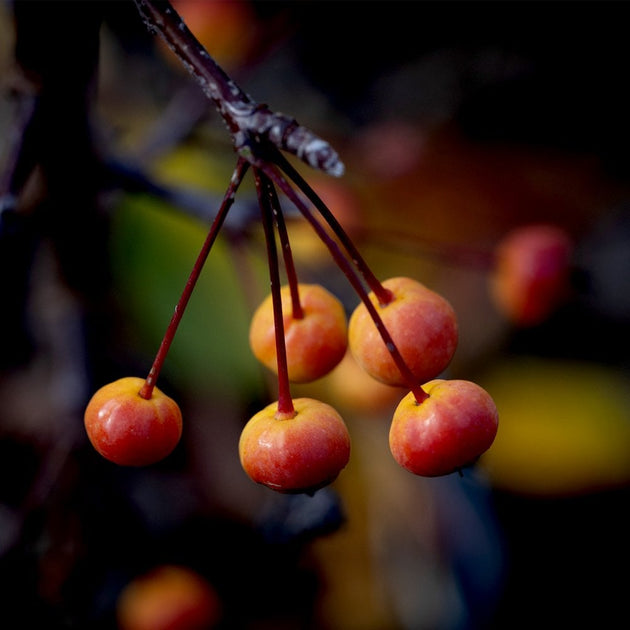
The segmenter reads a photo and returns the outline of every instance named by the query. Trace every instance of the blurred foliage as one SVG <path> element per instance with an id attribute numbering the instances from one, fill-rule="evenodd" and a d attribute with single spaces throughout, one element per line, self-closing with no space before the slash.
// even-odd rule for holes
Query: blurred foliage
<path id="1" fill-rule="evenodd" d="M 126 326 L 137 339 L 138 345 L 147 355 L 156 352 L 207 231 L 199 222 L 181 215 L 165 204 L 150 197 L 128 196 L 116 207 L 112 227 L 112 266 L 115 290 L 124 309 Z M 252 357 L 248 342 L 250 308 L 234 265 L 229 245 L 219 239 L 214 245 L 192 296 L 168 357 L 165 375 L 183 389 L 202 389 L 228 395 L 252 395 L 263 386 L 260 371 Z"/>
<path id="2" fill-rule="evenodd" d="M 498 488 L 528 495 L 552 496 L 567 496 L 623 486 L 630 482 L 630 422 L 628 416 L 630 400 L 630 382 L 625 371 L 595 363 L 525 357 L 502 360 L 493 363 L 479 381 L 493 396 L 500 413 L 501 429 L 493 446 L 482 458 L 482 466 L 488 473 L 491 483 Z"/>

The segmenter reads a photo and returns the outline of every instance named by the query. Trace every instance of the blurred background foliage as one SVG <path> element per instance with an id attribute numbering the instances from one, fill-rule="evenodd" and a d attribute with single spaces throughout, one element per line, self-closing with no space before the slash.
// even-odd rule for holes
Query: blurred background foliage
<path id="1" fill-rule="evenodd" d="M 23 190 L 17 215 L 2 211 L 3 354 L 0 381 L 0 559 L 2 627 L 115 628 L 115 603 L 124 584 L 148 568 L 170 561 L 194 567 L 216 586 L 224 606 L 225 628 L 329 628 L 333 630 L 459 630 L 583 623 L 610 628 L 626 617 L 623 572 L 628 562 L 626 503 L 630 478 L 630 425 L 628 344 L 630 244 L 627 64 L 630 51 L 621 15 L 624 2 L 296 2 L 207 0 L 174 3 L 208 50 L 254 99 L 290 115 L 332 142 L 347 166 L 339 181 L 297 165 L 351 235 L 378 276 L 412 275 L 445 295 L 459 314 L 462 341 L 446 376 L 476 380 L 494 396 L 501 416 L 498 440 L 474 468 L 442 479 L 417 479 L 397 467 L 387 449 L 388 421 L 401 394 L 360 379 L 349 362 L 328 377 L 294 392 L 323 397 L 342 409 L 353 438 L 353 459 L 332 487 L 310 496 L 279 496 L 251 484 L 238 465 L 237 438 L 247 417 L 274 396 L 275 382 L 254 360 L 247 343 L 248 317 L 269 289 L 264 246 L 251 182 L 247 181 L 210 256 L 167 359 L 161 387 L 181 402 L 186 422 L 183 442 L 167 461 L 146 470 L 122 470 L 99 459 L 82 436 L 82 408 L 93 390 L 109 379 L 147 372 L 236 162 L 222 121 L 169 51 L 147 33 L 131 2 L 19 2 L 24 12 L 78 16 L 68 32 L 81 30 L 83 10 L 101 18 L 97 84 L 89 117 L 94 145 L 103 170 L 96 200 L 108 219 L 104 250 L 71 215 L 41 219 L 48 190 L 35 172 Z M 488 290 L 494 245 L 511 227 L 541 221 L 559 224 L 574 238 L 576 275 L 571 298 L 541 324 L 525 328 L 514 325 L 495 307 Z M 320 282 L 336 293 L 350 311 L 358 301 L 320 244 L 293 214 L 290 231 L 301 280 Z M 0 153 L 7 164 L 17 119 L 10 88 L 16 79 L 12 2 L 0 4 L 0 70 L 5 90 L 0 106 Z M 87 282 L 77 284 L 70 270 L 83 271 L 76 251 L 65 268 L 49 245 L 50 225 L 97 254 L 107 273 L 96 276 L 86 262 Z M 54 190 L 69 207 L 82 204 L 74 154 L 57 144 L 49 149 L 68 169 L 66 186 Z M 67 46 L 72 61 L 82 55 L 59 23 L 41 23 L 40 56 Z M 72 64 L 57 70 L 72 78 Z"/>

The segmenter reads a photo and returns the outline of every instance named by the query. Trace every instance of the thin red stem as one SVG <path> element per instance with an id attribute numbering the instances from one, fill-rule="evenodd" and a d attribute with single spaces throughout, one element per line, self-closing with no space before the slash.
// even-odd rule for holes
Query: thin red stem
<path id="1" fill-rule="evenodd" d="M 254 168 L 255 183 L 260 205 L 262 220 L 266 241 L 273 309 L 277 360 L 278 386 L 278 396 L 277 417 L 288 418 L 295 416 L 295 411 L 290 390 L 284 330 L 278 257 L 274 232 L 273 209 L 270 190 L 273 188 L 273 184 L 265 174 L 257 168 Z"/>
<path id="2" fill-rule="evenodd" d="M 273 160 L 296 184 L 314 205 L 331 228 L 335 235 L 346 250 L 356 268 L 357 268 L 378 300 L 379 304 L 384 305 L 388 304 L 394 297 L 391 291 L 384 287 L 375 275 L 335 216 L 308 183 L 279 151 L 274 151 Z"/>
<path id="3" fill-rule="evenodd" d="M 235 169 L 218 212 L 214 219 L 177 304 L 151 368 L 139 393 L 140 396 L 146 399 L 150 399 L 158 377 L 160 373 L 178 327 L 209 253 L 223 224 L 228 212 L 234 201 L 236 192 L 249 166 L 248 162 L 243 159 L 239 158 Z"/>
<path id="4" fill-rule="evenodd" d="M 291 299 L 292 307 L 292 319 L 302 319 L 304 314 L 299 295 L 299 284 L 286 225 L 276 190 L 269 181 L 268 192 L 269 203 L 273 214 L 278 232 Z"/>
<path id="5" fill-rule="evenodd" d="M 331 237 L 287 181 L 275 168 L 265 166 L 265 171 L 270 179 L 279 187 L 311 224 L 320 238 L 328 248 L 334 260 L 346 276 L 366 308 L 402 376 L 418 403 L 424 401 L 428 396 L 416 379 L 402 356 L 362 283 L 360 277 L 341 250 L 335 240 Z"/>

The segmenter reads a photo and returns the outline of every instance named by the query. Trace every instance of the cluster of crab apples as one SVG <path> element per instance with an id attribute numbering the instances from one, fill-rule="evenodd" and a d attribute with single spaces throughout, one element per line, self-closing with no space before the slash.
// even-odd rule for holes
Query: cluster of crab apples
<path id="1" fill-rule="evenodd" d="M 394 412 L 389 435 L 390 450 L 397 463 L 415 474 L 432 477 L 457 471 L 472 463 L 491 446 L 498 428 L 498 413 L 490 394 L 471 381 L 438 378 L 449 365 L 458 344 L 458 326 L 455 311 L 444 297 L 409 276 L 384 280 L 379 298 L 372 291 L 367 302 L 359 303 L 348 319 L 341 301 L 320 284 L 296 284 L 292 300 L 290 286 L 281 287 L 282 339 L 278 338 L 277 318 L 271 294 L 253 313 L 249 334 L 250 346 L 255 357 L 271 371 L 285 370 L 289 382 L 307 383 L 325 376 L 341 362 L 348 349 L 366 372 L 380 383 L 409 389 Z M 279 492 L 313 492 L 335 480 L 350 459 L 351 440 L 341 415 L 329 404 L 311 398 L 284 396 L 255 414 L 243 427 L 238 448 L 243 471 L 254 481 Z M 182 434 L 182 415 L 177 404 L 156 387 L 143 398 L 143 378 L 126 377 L 102 387 L 91 399 L 85 413 L 85 425 L 92 444 L 103 457 L 122 465 L 147 465 L 163 459 L 175 448 Z"/>
<path id="2" fill-rule="evenodd" d="M 378 315 L 376 322 L 366 303 L 359 303 L 347 321 L 340 301 L 320 285 L 300 285 L 301 318 L 294 317 L 286 286 L 283 313 L 289 378 L 297 382 L 313 381 L 329 373 L 343 358 L 348 348 L 360 366 L 373 378 L 392 387 L 407 387 L 411 390 L 400 402 L 394 413 L 389 435 L 391 453 L 400 465 L 417 475 L 430 476 L 448 474 L 474 462 L 493 442 L 498 426 L 497 410 L 490 396 L 472 381 L 437 379 L 448 366 L 457 347 L 458 327 L 455 312 L 446 299 L 416 280 L 397 276 L 382 283 L 382 302 L 372 291 L 368 299 Z M 242 466 L 253 480 L 280 491 L 297 492 L 311 491 L 331 482 L 349 461 L 350 437 L 341 416 L 326 403 L 308 398 L 293 400 L 293 410 L 281 411 L 275 402 L 255 415 L 243 429 L 239 445 Z M 272 308 L 268 297 L 255 312 L 250 329 L 250 345 L 256 357 L 271 369 L 277 364 L 273 334 Z"/>
<path id="3" fill-rule="evenodd" d="M 381 282 L 372 277 L 369 290 L 356 290 L 361 300 L 349 317 L 341 301 L 322 285 L 299 283 L 295 275 L 281 287 L 276 262 L 271 258 L 272 291 L 253 313 L 249 333 L 250 348 L 258 361 L 278 376 L 278 399 L 254 415 L 242 428 L 238 448 L 241 465 L 251 480 L 282 493 L 311 493 L 333 482 L 350 460 L 351 439 L 346 424 L 337 410 L 325 402 L 307 397 L 292 398 L 291 383 L 309 383 L 328 375 L 349 353 L 375 383 L 408 390 L 394 410 L 389 433 L 389 446 L 394 460 L 413 474 L 430 477 L 454 473 L 475 462 L 493 444 L 498 428 L 498 412 L 491 395 L 473 381 L 443 378 L 458 346 L 458 321 L 452 306 L 443 296 L 411 277 L 394 277 Z M 147 378 L 125 377 L 101 387 L 90 400 L 83 419 L 90 442 L 103 457 L 122 466 L 146 466 L 162 460 L 174 450 L 182 436 L 182 414 L 177 403 L 155 386 L 156 373 L 153 367 Z M 507 234 L 497 246 L 489 276 L 490 291 L 498 308 L 516 325 L 535 325 L 549 315 L 567 293 L 570 278 L 572 243 L 568 235 L 552 225 L 523 226 Z M 172 338 L 175 327 L 172 321 L 164 340 Z"/>

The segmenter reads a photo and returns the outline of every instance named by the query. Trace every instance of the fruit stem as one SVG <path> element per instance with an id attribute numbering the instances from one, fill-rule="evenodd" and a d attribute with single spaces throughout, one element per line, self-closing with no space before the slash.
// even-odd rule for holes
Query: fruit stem
<path id="1" fill-rule="evenodd" d="M 299 295 L 299 285 L 285 220 L 281 208 L 277 193 L 273 185 L 269 181 L 268 194 L 269 206 L 272 212 L 277 227 L 284 263 L 289 288 L 291 297 L 293 319 L 302 319 L 304 314 Z"/>
<path id="2" fill-rule="evenodd" d="M 265 166 L 265 173 L 284 193 L 311 224 L 320 238 L 328 248 L 334 260 L 346 276 L 368 311 L 375 325 L 403 378 L 419 405 L 429 396 L 416 380 L 397 347 L 362 283 L 358 274 L 344 255 L 336 242 L 327 232 L 300 197 L 276 168 Z"/>
<path id="3" fill-rule="evenodd" d="M 394 299 L 394 295 L 389 289 L 385 288 L 375 275 L 347 233 L 331 211 L 303 177 L 299 173 L 280 152 L 276 150 L 276 155 L 273 156 L 274 161 L 296 184 L 314 205 L 331 228 L 335 235 L 345 248 L 353 263 L 359 271 L 378 300 L 379 304 L 383 306 L 389 303 Z"/>
<path id="4" fill-rule="evenodd" d="M 286 351 L 280 284 L 280 279 L 277 250 L 273 225 L 274 210 L 272 201 L 276 196 L 272 181 L 264 173 L 255 167 L 253 171 L 259 200 L 267 250 L 273 309 L 277 362 L 278 384 L 278 392 L 277 417 L 283 419 L 294 417 L 295 411 L 291 394 Z"/>
<path id="5" fill-rule="evenodd" d="M 139 393 L 142 398 L 150 399 L 158 377 L 160 373 L 176 332 L 194 288 L 203 268 L 204 264 L 222 226 L 230 208 L 233 204 L 236 192 L 250 164 L 243 159 L 239 158 L 218 212 L 213 221 L 177 304 L 151 368 Z"/>

